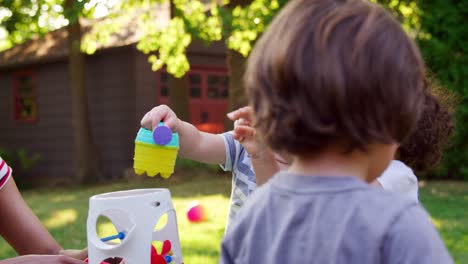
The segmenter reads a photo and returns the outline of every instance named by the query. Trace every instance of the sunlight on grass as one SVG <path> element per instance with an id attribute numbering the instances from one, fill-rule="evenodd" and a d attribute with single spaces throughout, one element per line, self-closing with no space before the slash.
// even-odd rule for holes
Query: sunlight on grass
<path id="1" fill-rule="evenodd" d="M 192 223 L 188 221 L 186 214 L 187 208 L 193 199 L 191 198 L 175 198 L 174 202 L 177 214 L 179 229 L 179 234 L 181 242 L 185 263 L 216 263 L 218 258 L 220 243 L 223 236 L 224 232 L 229 202 L 229 198 L 221 195 L 210 195 L 196 198 L 204 207 L 208 218 L 205 221 L 197 223 Z"/>
<path id="2" fill-rule="evenodd" d="M 43 224 L 49 229 L 54 228 L 63 227 L 67 225 L 76 221 L 77 217 L 77 211 L 74 209 L 64 209 L 66 210 L 61 210 L 54 212 L 52 216 L 48 219 L 44 221 L 43 220 Z"/>
<path id="3" fill-rule="evenodd" d="M 69 194 L 67 195 L 62 195 L 53 197 L 50 201 L 53 202 L 68 202 L 72 201 L 76 199 L 76 195 Z"/>
<path id="4" fill-rule="evenodd" d="M 440 229 L 442 226 L 441 222 L 439 222 L 441 221 L 436 219 L 432 217 L 431 216 L 431 220 L 434 226 L 438 229 Z"/>
<path id="5" fill-rule="evenodd" d="M 468 183 L 464 182 L 428 182 L 427 186 L 420 188 L 420 195 L 422 204 L 430 214 L 435 227 L 437 228 L 451 254 L 454 258 L 456 263 L 460 264 L 465 263 L 468 258 L 468 221 L 465 220 L 468 219 L 468 205 L 465 198 L 468 194 Z"/>

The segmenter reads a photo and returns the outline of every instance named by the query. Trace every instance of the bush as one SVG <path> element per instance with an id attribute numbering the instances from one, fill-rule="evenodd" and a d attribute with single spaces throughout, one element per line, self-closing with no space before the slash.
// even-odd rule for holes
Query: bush
<path id="1" fill-rule="evenodd" d="M 25 149 L 20 149 L 15 152 L 13 152 L 3 148 L 0 148 L 0 157 L 5 160 L 8 165 L 13 168 L 15 181 L 20 189 L 25 189 L 31 187 L 28 183 L 26 179 L 28 175 L 34 166 L 40 161 L 41 157 L 39 154 L 31 154 Z"/>
<path id="2" fill-rule="evenodd" d="M 418 36 L 418 42 L 429 69 L 446 88 L 456 93 L 459 99 L 455 113 L 456 127 L 455 134 L 449 147 L 445 153 L 442 163 L 438 171 L 434 176 L 441 178 L 463 179 L 468 180 L 468 164 L 466 161 L 468 158 L 468 126 L 463 121 L 468 119 L 468 27 L 466 26 L 468 22 L 468 1 L 444 0 L 422 0 L 417 3 L 420 9 L 420 22 L 421 32 Z"/>
<path id="3" fill-rule="evenodd" d="M 445 152 L 441 163 L 437 170 L 426 175 L 430 178 L 468 179 L 468 165 L 466 161 L 468 157 L 468 127 L 463 121 L 468 119 L 468 26 L 468 1 L 450 0 L 371 0 L 381 4 L 390 10 L 401 21 L 403 26 L 416 40 L 425 60 L 430 75 L 435 77 L 444 88 L 456 94 L 458 103 L 454 115 L 456 127 L 455 134 L 451 140 L 448 148 Z"/>
<path id="4" fill-rule="evenodd" d="M 14 157 L 13 153 L 3 148 L 0 148 L 0 156 L 5 162 L 11 166 L 14 162 Z"/>

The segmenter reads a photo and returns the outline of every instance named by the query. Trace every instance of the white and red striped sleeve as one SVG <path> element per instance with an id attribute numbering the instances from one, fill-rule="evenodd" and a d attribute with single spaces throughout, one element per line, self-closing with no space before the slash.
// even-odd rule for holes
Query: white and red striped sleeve
<path id="1" fill-rule="evenodd" d="M 0 189 L 4 187 L 8 181 L 8 180 L 11 176 L 12 172 L 12 170 L 0 156 Z"/>

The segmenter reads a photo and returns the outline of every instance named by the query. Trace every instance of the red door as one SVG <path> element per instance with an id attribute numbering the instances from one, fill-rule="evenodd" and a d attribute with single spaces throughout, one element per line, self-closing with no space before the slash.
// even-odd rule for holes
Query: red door
<path id="1" fill-rule="evenodd" d="M 228 77 L 226 69 L 210 67 L 195 67 L 188 73 L 187 80 L 187 85 L 189 100 L 190 122 L 196 126 L 200 130 L 213 133 L 220 133 L 224 131 L 224 123 L 228 107 Z M 161 72 L 158 79 L 158 83 L 160 99 L 159 103 L 169 104 L 168 96 L 167 73 Z"/>

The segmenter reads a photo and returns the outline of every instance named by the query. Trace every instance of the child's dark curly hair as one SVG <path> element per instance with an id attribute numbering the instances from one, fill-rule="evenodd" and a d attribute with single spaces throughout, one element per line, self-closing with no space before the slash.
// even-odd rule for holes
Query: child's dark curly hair
<path id="1" fill-rule="evenodd" d="M 412 168 L 414 171 L 422 173 L 426 172 L 435 166 L 441 159 L 443 150 L 454 130 L 454 126 L 452 122 L 451 114 L 446 106 L 442 105 L 441 100 L 428 90 L 425 94 L 425 102 L 423 111 L 415 129 L 411 136 L 399 147 L 399 159 Z"/>

